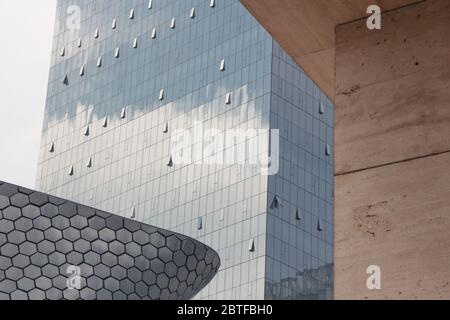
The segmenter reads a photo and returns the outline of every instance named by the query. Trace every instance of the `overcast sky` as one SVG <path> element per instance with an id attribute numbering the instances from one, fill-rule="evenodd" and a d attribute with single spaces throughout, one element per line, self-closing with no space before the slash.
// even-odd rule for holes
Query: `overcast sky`
<path id="1" fill-rule="evenodd" d="M 34 187 L 38 158 L 38 154 L 44 109 L 52 43 L 53 30 L 56 8 L 56 0 L 0 0 L 0 38 L 2 42 L 0 53 L 0 174 L 0 180 L 17 184 L 32 188 Z"/>

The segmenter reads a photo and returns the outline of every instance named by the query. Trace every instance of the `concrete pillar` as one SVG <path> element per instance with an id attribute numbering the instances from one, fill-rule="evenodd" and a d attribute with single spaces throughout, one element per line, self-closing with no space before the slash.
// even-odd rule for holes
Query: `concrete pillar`
<path id="1" fill-rule="evenodd" d="M 382 14 L 382 30 L 372 31 L 367 29 L 365 19 L 338 26 L 336 30 L 336 79 L 335 116 L 336 120 L 335 259 L 335 298 L 340 299 L 424 299 L 433 298 L 450 299 L 450 0 L 427 0 Z M 374 264 L 381 268 L 381 290 L 368 290 L 366 268 Z"/>

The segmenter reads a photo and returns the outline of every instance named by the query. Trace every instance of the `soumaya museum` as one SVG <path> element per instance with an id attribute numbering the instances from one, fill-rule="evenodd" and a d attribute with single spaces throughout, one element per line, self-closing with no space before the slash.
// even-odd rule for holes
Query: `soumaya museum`
<path id="1" fill-rule="evenodd" d="M 441 83 L 449 64 L 438 65 L 450 43 L 435 32 L 425 46 L 414 40 L 431 37 L 424 29 L 412 31 L 411 19 L 419 19 L 418 24 L 444 29 L 449 26 L 450 6 L 445 0 L 371 2 L 363 0 L 358 5 L 337 1 L 321 14 L 319 1 L 192 0 L 58 0 L 43 125 L 35 190 L 0 181 L 0 300 L 77 300 L 292 300 L 450 298 L 445 282 L 449 264 L 441 254 L 449 240 L 448 193 L 448 140 L 448 125 L 430 125 L 449 113 L 433 103 L 449 106 L 448 83 Z M 401 60 L 395 50 L 411 52 L 411 57 Z M 412 93 L 436 97 L 425 101 Z M 375 9 L 371 28 L 370 13 L 367 7 Z M 434 178 L 434 168 L 444 170 Z M 422 276 L 433 269 L 430 279 Z M 381 30 L 375 21 L 382 17 Z"/>

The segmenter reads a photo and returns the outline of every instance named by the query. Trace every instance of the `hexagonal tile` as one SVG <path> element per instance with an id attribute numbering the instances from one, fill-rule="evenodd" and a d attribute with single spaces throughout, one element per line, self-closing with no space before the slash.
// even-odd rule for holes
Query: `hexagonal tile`
<path id="1" fill-rule="evenodd" d="M 108 244 L 105 242 L 101 240 L 96 240 L 91 244 L 93 252 L 94 251 L 100 254 L 106 253 L 108 250 Z"/>
<path id="2" fill-rule="evenodd" d="M 0 221 L 0 233 L 2 233 L 6 234 L 14 230 L 14 223 L 10 221 L 3 219 L 1 220 Z"/>
<path id="3" fill-rule="evenodd" d="M 167 288 L 168 286 L 169 279 L 167 275 L 163 273 L 157 276 L 157 282 L 156 280 L 157 285 L 161 288 Z"/>
<path id="4" fill-rule="evenodd" d="M 40 213 L 40 208 L 34 205 L 28 205 L 22 209 L 23 216 L 24 216 L 30 219 L 34 219 L 40 216 L 41 212 Z"/>
<path id="5" fill-rule="evenodd" d="M 119 300 L 117 301 L 125 300 L 127 299 L 127 295 L 126 295 L 122 292 L 120 291 L 118 291 L 113 293 L 113 300 Z"/>
<path id="6" fill-rule="evenodd" d="M 117 256 L 119 256 L 125 252 L 125 245 L 120 242 L 116 240 L 115 240 L 110 243 L 109 244 L 109 250 L 114 254 Z"/>
<path id="7" fill-rule="evenodd" d="M 186 265 L 189 270 L 191 271 L 195 270 L 197 265 L 198 261 L 195 256 L 192 255 L 188 257 Z"/>
<path id="8" fill-rule="evenodd" d="M 14 221 L 18 219 L 22 216 L 21 210 L 18 208 L 9 206 L 3 210 L 3 219 L 8 219 L 6 220 Z"/>
<path id="9" fill-rule="evenodd" d="M 83 217 L 87 218 L 87 219 L 94 216 L 95 214 L 95 209 L 84 206 L 79 204 L 77 207 L 78 214 Z"/>
<path id="10" fill-rule="evenodd" d="M 134 264 L 134 258 L 126 254 L 119 256 L 119 264 L 125 268 L 131 268 Z"/>
<path id="11" fill-rule="evenodd" d="M 195 255 L 199 261 L 200 260 L 201 260 L 205 258 L 206 252 L 206 247 L 204 246 L 196 246 L 195 251 Z"/>
<path id="12" fill-rule="evenodd" d="M 84 277 L 88 277 L 94 275 L 94 267 L 86 263 L 83 263 L 79 265 L 79 267 L 81 272 L 81 276 Z"/>
<path id="13" fill-rule="evenodd" d="M 133 267 L 129 269 L 127 275 L 128 273 L 128 277 L 132 282 L 136 283 L 140 281 L 142 281 L 142 272 L 138 269 L 135 267 Z"/>
<path id="14" fill-rule="evenodd" d="M 109 291 L 103 288 L 97 292 L 97 299 L 100 300 L 111 300 L 112 298 L 112 293 Z"/>
<path id="15" fill-rule="evenodd" d="M 18 189 L 19 192 L 27 195 L 31 195 L 34 191 L 24 187 L 19 186 Z"/>
<path id="16" fill-rule="evenodd" d="M 151 270 L 147 270 L 143 272 L 143 281 L 149 286 L 156 283 L 157 275 Z"/>
<path id="17" fill-rule="evenodd" d="M 181 282 L 186 281 L 189 274 L 189 270 L 184 266 L 183 266 L 178 269 L 177 277 L 180 281 Z"/>
<path id="18" fill-rule="evenodd" d="M 37 245 L 33 243 L 29 242 L 25 242 L 19 245 L 19 252 L 25 255 L 30 256 L 37 252 Z"/>
<path id="19" fill-rule="evenodd" d="M 71 218 L 77 215 L 77 205 L 74 203 L 70 202 L 66 202 L 59 207 L 60 214 L 68 218 Z"/>
<path id="20" fill-rule="evenodd" d="M 32 280 L 28 278 L 21 278 L 17 283 L 18 288 L 27 292 L 34 288 L 35 285 L 33 280 Z"/>
<path id="21" fill-rule="evenodd" d="M 29 204 L 30 203 L 28 195 L 23 194 L 21 193 L 17 193 L 10 198 L 11 205 L 21 208 L 22 208 Z"/>
<path id="22" fill-rule="evenodd" d="M 181 249 L 181 242 L 177 237 L 173 235 L 173 236 L 168 237 L 166 240 L 166 244 L 169 249 L 174 252 Z"/>
<path id="23" fill-rule="evenodd" d="M 33 224 L 31 219 L 24 217 L 22 217 L 20 218 L 14 222 L 14 225 L 17 230 L 24 232 L 26 232 L 33 228 Z"/>
<path id="24" fill-rule="evenodd" d="M 152 260 L 151 259 L 150 266 L 151 270 L 152 270 L 157 274 L 161 274 L 164 270 L 164 264 L 160 259 L 156 258 Z"/>
<path id="25" fill-rule="evenodd" d="M 109 229 L 106 228 L 99 231 L 99 238 L 104 241 L 106 242 L 110 242 L 114 240 L 115 238 L 115 232 Z"/>
<path id="26" fill-rule="evenodd" d="M 49 218 L 43 216 L 39 216 L 41 217 L 38 217 L 33 220 L 33 227 L 39 230 L 44 231 L 50 228 L 51 226 L 51 222 Z"/>
<path id="27" fill-rule="evenodd" d="M 43 241 L 39 243 L 37 247 L 39 252 L 48 255 L 55 251 L 56 249 L 54 242 L 51 242 L 47 240 L 43 240 Z"/>
<path id="28" fill-rule="evenodd" d="M 80 295 L 81 299 L 86 300 L 95 300 L 96 298 L 96 291 L 93 290 L 93 289 L 86 287 L 81 290 Z"/>
<path id="29" fill-rule="evenodd" d="M 31 242 L 36 243 L 38 243 L 44 239 L 44 235 L 42 231 L 36 229 L 32 229 L 26 233 L 26 239 Z"/>
<path id="30" fill-rule="evenodd" d="M 94 266 L 100 263 L 101 262 L 101 258 L 99 254 L 95 252 L 91 251 L 84 255 L 84 261 L 88 264 L 92 266 Z"/>
<path id="31" fill-rule="evenodd" d="M 155 284 L 156 285 L 152 285 L 149 289 L 149 296 L 153 299 L 155 300 L 160 298 L 161 291 L 159 287 Z"/>
<path id="32" fill-rule="evenodd" d="M 81 238 L 81 234 L 79 230 L 72 227 L 68 228 L 63 231 L 63 238 L 64 238 L 69 241 L 73 242 Z"/>
<path id="33" fill-rule="evenodd" d="M 148 295 L 148 288 L 146 284 L 143 282 L 141 281 L 137 283 L 136 282 L 135 287 L 136 293 L 141 299 Z"/>
<path id="34" fill-rule="evenodd" d="M 187 239 L 182 242 L 182 250 L 186 255 L 190 255 L 194 253 L 195 247 L 195 246 L 194 242 L 190 239 Z"/>
<path id="35" fill-rule="evenodd" d="M 120 290 L 124 293 L 128 295 L 133 293 L 135 290 L 134 283 L 130 281 L 132 280 L 126 279 L 120 281 Z"/>
<path id="36" fill-rule="evenodd" d="M 122 280 L 126 278 L 127 276 L 127 270 L 123 267 L 119 265 L 115 265 L 111 270 L 111 276 L 116 279 L 118 280 Z"/>
<path id="37" fill-rule="evenodd" d="M 0 288 L 2 288 L 2 291 L 5 293 L 9 294 L 13 292 L 17 289 L 16 284 L 16 282 L 8 279 L 1 281 L 0 284 Z"/>
<path id="38" fill-rule="evenodd" d="M 169 290 L 173 293 L 176 293 L 177 290 L 179 285 L 179 282 L 177 278 L 172 278 L 169 280 L 169 284 L 168 286 Z"/>
<path id="39" fill-rule="evenodd" d="M 172 261 L 173 257 L 173 253 L 172 252 L 169 248 L 165 247 L 161 247 L 163 248 L 158 249 L 158 256 L 162 261 L 166 263 Z"/>
<path id="40" fill-rule="evenodd" d="M 97 216 L 94 216 L 89 219 L 89 227 L 97 231 L 99 231 L 105 227 L 106 225 L 105 219 Z"/>
<path id="41" fill-rule="evenodd" d="M 99 264 L 94 267 L 94 274 L 100 278 L 103 279 L 105 279 L 111 276 L 110 272 L 110 268 L 107 266 L 103 264 Z"/>
<path id="42" fill-rule="evenodd" d="M 105 289 L 109 290 L 110 292 L 114 292 L 118 290 L 119 290 L 120 286 L 119 280 L 113 278 L 109 278 L 104 281 Z"/>
<path id="43" fill-rule="evenodd" d="M 44 265 L 48 264 L 49 260 L 48 261 L 48 256 L 44 254 L 38 252 L 31 256 L 31 263 L 34 265 L 42 268 Z"/>
<path id="44" fill-rule="evenodd" d="M 126 250 L 127 254 L 133 257 L 136 257 L 142 254 L 141 249 L 141 248 L 137 243 L 131 242 L 126 245 Z"/>
<path id="45" fill-rule="evenodd" d="M 149 235 L 143 231 L 141 230 L 139 230 L 133 233 L 133 240 L 141 246 L 149 243 L 150 239 Z"/>
<path id="46" fill-rule="evenodd" d="M 53 286 L 58 289 L 62 291 L 62 292 L 67 289 L 67 277 L 60 274 L 54 278 L 53 281 Z"/>
<path id="47" fill-rule="evenodd" d="M 45 292 L 39 289 L 35 288 L 28 293 L 30 301 L 31 300 L 44 300 L 45 298 Z"/>
<path id="48" fill-rule="evenodd" d="M 0 194 L 1 194 L 7 197 L 11 197 L 12 196 L 18 192 L 18 187 L 10 184 L 5 183 L 1 185 L 0 186 Z"/>
<path id="49" fill-rule="evenodd" d="M 110 216 L 110 217 L 106 219 L 106 225 L 108 229 L 115 231 L 117 231 L 124 228 L 124 221 L 122 217 L 116 216 Z"/>
<path id="50" fill-rule="evenodd" d="M 7 238 L 10 243 L 16 244 L 18 245 L 26 241 L 25 233 L 17 230 L 14 230 L 7 235 Z"/>
<path id="51" fill-rule="evenodd" d="M 63 298 L 67 300 L 78 300 L 79 298 L 80 292 L 77 290 L 65 289 L 63 292 Z"/>
<path id="52" fill-rule="evenodd" d="M 124 226 L 128 231 L 133 232 L 140 230 L 140 223 L 137 222 L 129 219 L 125 219 L 124 222 Z"/>
<path id="53" fill-rule="evenodd" d="M 112 267 L 118 263 L 118 259 L 117 256 L 116 256 L 110 252 L 106 252 L 106 253 L 102 255 L 102 263 L 110 267 Z"/>
<path id="54" fill-rule="evenodd" d="M 132 233 L 129 231 L 125 229 L 120 229 L 122 230 L 117 231 L 117 240 L 124 244 L 126 244 L 132 241 Z"/>
<path id="55" fill-rule="evenodd" d="M 95 275 L 93 276 L 92 276 L 87 279 L 87 283 L 89 287 L 95 290 L 99 290 L 104 286 L 103 281 L 101 278 Z"/>
<path id="56" fill-rule="evenodd" d="M 159 248 L 161 248 L 165 246 L 165 237 L 160 234 L 160 233 L 157 232 L 150 235 L 150 243 L 156 247 Z"/>
<path id="57" fill-rule="evenodd" d="M 5 271 L 5 277 L 8 279 L 16 282 L 22 278 L 23 278 L 24 274 L 23 275 L 23 270 L 15 266 L 14 266 Z"/>
<path id="58" fill-rule="evenodd" d="M 70 221 L 71 226 L 79 230 L 81 230 L 87 227 L 88 225 L 88 219 L 82 216 L 78 215 L 71 218 Z"/>
<path id="59" fill-rule="evenodd" d="M 0 196 L 0 210 L 2 210 L 9 206 L 10 204 L 9 198 L 5 196 L 1 195 Z"/>
<path id="60" fill-rule="evenodd" d="M 56 247 L 56 251 L 60 252 L 64 254 L 67 254 L 73 251 L 73 243 L 65 239 L 60 239 L 62 240 L 57 241 L 55 245 Z"/>
<path id="61" fill-rule="evenodd" d="M 64 297 L 63 296 L 62 290 L 60 290 L 56 288 L 50 288 L 45 292 L 46 294 L 46 298 L 50 300 L 60 300 Z"/>
<path id="62" fill-rule="evenodd" d="M 148 269 L 149 269 L 150 265 L 150 260 L 145 257 L 141 255 L 135 258 L 135 264 L 134 262 L 136 269 L 137 267 L 140 271 L 144 271 Z"/>
<path id="63" fill-rule="evenodd" d="M 56 266 L 60 266 L 66 262 L 65 255 L 59 252 L 54 252 L 49 255 L 49 262 L 54 265 Z"/>
<path id="64" fill-rule="evenodd" d="M 91 250 L 91 246 L 90 242 L 87 241 L 83 239 L 78 239 L 74 244 L 74 250 L 81 253 L 86 253 Z"/>
<path id="65" fill-rule="evenodd" d="M 165 273 L 170 277 L 176 277 L 177 271 L 178 269 L 174 262 L 171 261 L 165 265 Z"/>
<path id="66" fill-rule="evenodd" d="M 48 202 L 48 197 L 44 194 L 36 192 L 30 195 L 30 202 L 35 205 L 39 207 L 43 206 L 44 204 Z"/>
<path id="67" fill-rule="evenodd" d="M 97 239 L 98 239 L 98 232 L 95 230 L 91 228 L 86 228 L 81 231 L 81 237 L 86 240 L 89 241 L 93 241 Z"/>
<path id="68" fill-rule="evenodd" d="M 41 214 L 44 216 L 48 218 L 53 218 L 57 216 L 59 212 L 58 211 L 58 207 L 55 205 L 48 203 L 41 207 Z"/>
<path id="69" fill-rule="evenodd" d="M 186 264 L 187 258 L 183 251 L 176 251 L 173 255 L 173 260 L 175 264 L 179 267 L 180 267 Z"/>
<path id="70" fill-rule="evenodd" d="M 70 226 L 70 222 L 69 219 L 63 216 L 59 216 L 59 215 L 52 218 L 52 226 L 57 229 L 62 230 L 63 230 L 69 227 Z"/>
<path id="71" fill-rule="evenodd" d="M 52 204 L 57 205 L 55 206 L 60 206 L 64 204 L 65 202 L 66 204 L 66 200 L 59 198 L 49 195 L 48 198 L 49 198 L 49 202 Z"/>
<path id="72" fill-rule="evenodd" d="M 37 279 L 36 280 L 36 285 L 39 289 L 46 290 L 50 289 L 52 286 L 52 282 L 49 278 L 42 276 Z"/>
<path id="73" fill-rule="evenodd" d="M 69 264 L 77 266 L 83 262 L 83 256 L 82 254 L 78 252 L 73 251 L 68 254 L 67 253 L 66 259 Z"/>
<path id="74" fill-rule="evenodd" d="M 41 270 L 39 267 L 32 265 L 28 265 L 24 270 L 24 272 L 25 276 L 31 279 L 35 279 L 41 276 Z"/>
<path id="75" fill-rule="evenodd" d="M 12 258 L 13 265 L 22 268 L 24 268 L 30 264 L 30 259 L 27 255 L 21 254 L 19 254 Z"/>
<path id="76" fill-rule="evenodd" d="M 42 268 L 42 272 L 43 276 L 44 276 L 51 279 L 55 278 L 59 273 L 59 269 L 55 266 L 50 264 L 47 264 Z"/>
<path id="77" fill-rule="evenodd" d="M 14 244 L 10 243 L 7 243 L 1 247 L 0 252 L 1 255 L 7 257 L 11 258 L 18 254 L 19 252 L 18 246 Z"/>
<path id="78" fill-rule="evenodd" d="M 51 227 L 44 232 L 44 236 L 46 240 L 48 240 L 54 243 L 61 239 L 62 239 L 62 231 L 55 228 Z"/>

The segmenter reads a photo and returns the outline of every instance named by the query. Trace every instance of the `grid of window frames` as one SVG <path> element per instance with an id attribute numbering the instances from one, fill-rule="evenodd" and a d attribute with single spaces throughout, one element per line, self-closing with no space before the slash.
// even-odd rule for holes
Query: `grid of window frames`
<path id="1" fill-rule="evenodd" d="M 331 104 L 311 81 L 278 46 L 238 0 L 95 0 L 59 0 L 37 181 L 40 190 L 194 237 L 218 250 L 222 263 L 219 275 L 196 297 L 202 299 L 330 298 L 332 242 L 332 155 L 332 118 Z M 180 165 L 171 163 L 171 134 L 178 129 L 192 130 L 200 122 L 205 129 L 260 129 L 279 128 L 281 133 L 281 157 L 280 174 L 268 178 L 260 174 L 259 167 L 250 165 Z M 76 26 L 73 6 L 80 8 L 80 24 Z M 280 198 L 280 206 L 271 210 L 274 196 Z M 301 285 L 293 285 L 292 276 L 303 280 Z M 300 222 L 291 214 L 299 209 Z"/>
<path id="2" fill-rule="evenodd" d="M 266 297 L 272 299 L 331 299 L 333 295 L 333 198 L 334 160 L 331 149 L 334 138 L 332 105 L 326 97 L 301 70 L 293 60 L 274 42 L 270 127 L 280 129 L 280 170 L 278 174 L 269 177 L 268 187 L 266 269 Z"/>

